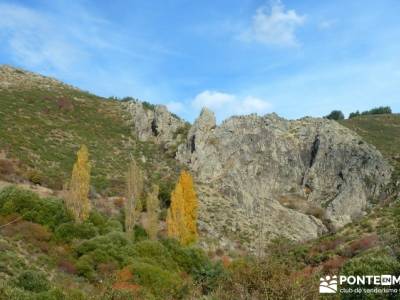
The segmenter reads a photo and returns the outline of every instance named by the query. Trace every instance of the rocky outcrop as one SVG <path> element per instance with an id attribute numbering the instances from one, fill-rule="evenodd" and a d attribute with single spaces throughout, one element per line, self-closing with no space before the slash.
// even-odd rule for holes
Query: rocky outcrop
<path id="1" fill-rule="evenodd" d="M 304 240 L 316 237 L 327 230 L 343 226 L 361 215 L 376 202 L 385 198 L 385 188 L 390 183 L 391 167 L 374 147 L 364 142 L 358 135 L 334 121 L 324 119 L 304 118 L 299 120 L 289 121 L 272 114 L 261 117 L 254 114 L 246 116 L 232 117 L 217 126 L 212 112 L 204 108 L 200 116 L 189 131 L 186 142 L 178 148 L 177 158 L 192 170 L 199 184 L 200 212 L 200 229 L 210 236 L 225 240 L 225 245 L 231 245 L 237 241 L 253 249 L 259 240 L 267 240 L 278 235 L 297 240 Z"/>
<path id="2" fill-rule="evenodd" d="M 126 102 L 122 102 L 123 107 L 128 111 L 131 117 L 135 133 L 140 141 L 152 141 L 163 145 L 167 148 L 175 147 L 185 139 L 189 126 L 190 125 L 168 111 L 167 107 L 163 105 L 153 105 L 138 101 L 128 101 Z"/>

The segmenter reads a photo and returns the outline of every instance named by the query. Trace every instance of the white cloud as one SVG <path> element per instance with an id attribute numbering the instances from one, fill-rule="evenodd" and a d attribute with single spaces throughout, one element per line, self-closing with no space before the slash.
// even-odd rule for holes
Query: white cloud
<path id="1" fill-rule="evenodd" d="M 59 70 L 65 70 L 82 58 L 86 55 L 82 49 L 76 46 L 68 40 L 69 36 L 58 26 L 58 23 L 47 15 L 39 12 L 32 9 L 17 5 L 4 3 L 0 5 L 0 33 L 2 33 L 2 44 L 9 49 L 15 61 L 30 68 L 45 66 Z"/>
<path id="2" fill-rule="evenodd" d="M 270 111 L 272 106 L 269 102 L 259 98 L 252 96 L 248 96 L 242 97 L 237 95 L 216 91 L 205 90 L 194 97 L 191 103 L 192 107 L 198 111 L 205 106 L 215 112 L 218 121 L 222 121 L 224 119 L 233 115 L 242 115 L 246 114 L 255 113 L 262 115 Z"/>
<path id="3" fill-rule="evenodd" d="M 184 111 L 184 107 L 183 103 L 175 101 L 173 101 L 166 104 L 166 105 L 169 111 L 170 111 L 176 114 L 182 113 Z"/>
<path id="4" fill-rule="evenodd" d="M 245 114 L 256 113 L 263 114 L 269 111 L 271 107 L 270 103 L 262 99 L 251 96 L 246 96 L 242 101 L 238 101 L 237 105 L 234 110 L 238 114 Z"/>
<path id="5" fill-rule="evenodd" d="M 211 91 L 207 90 L 202 92 L 195 96 L 194 101 L 193 99 L 192 104 L 195 108 L 200 109 L 203 107 L 206 107 L 213 110 L 218 110 L 225 107 L 225 105 L 229 105 L 233 103 L 235 100 L 235 96 L 230 94 L 220 92 L 216 91 Z"/>
<path id="6" fill-rule="evenodd" d="M 255 14 L 252 19 L 252 23 L 250 27 L 242 32 L 240 36 L 241 39 L 248 42 L 257 42 L 268 45 L 283 46 L 291 47 L 299 45 L 296 38 L 295 31 L 298 27 L 304 24 L 306 17 L 298 14 L 295 10 L 285 10 L 285 8 L 281 1 L 272 1 L 269 7 L 263 6 L 257 9 Z"/>

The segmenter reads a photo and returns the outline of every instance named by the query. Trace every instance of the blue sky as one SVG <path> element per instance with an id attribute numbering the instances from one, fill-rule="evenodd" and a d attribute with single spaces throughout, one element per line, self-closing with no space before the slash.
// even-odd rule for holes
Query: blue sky
<path id="1" fill-rule="evenodd" d="M 132 96 L 154 103 L 164 103 L 174 112 L 192 122 L 204 105 L 215 111 L 219 122 L 230 115 L 273 112 L 290 119 L 306 116 L 323 116 L 335 108 L 347 113 L 357 110 L 365 110 L 376 106 L 390 105 L 394 111 L 400 112 L 400 0 L 351 0 L 314 1 L 308 0 L 257 1 L 243 0 L 196 1 L 171 0 L 155 1 L 99 1 L 0 1 L 0 63 L 15 65 L 33 71 L 52 76 L 83 89 L 104 96 Z"/>

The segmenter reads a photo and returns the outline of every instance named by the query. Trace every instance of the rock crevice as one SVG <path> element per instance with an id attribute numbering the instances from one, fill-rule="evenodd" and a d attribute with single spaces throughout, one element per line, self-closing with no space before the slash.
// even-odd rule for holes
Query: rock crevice
<path id="1" fill-rule="evenodd" d="M 241 232 L 250 235 L 249 247 L 254 246 L 255 232 L 250 232 L 262 222 L 266 222 L 265 239 L 280 235 L 297 240 L 303 240 L 313 238 L 328 230 L 326 224 L 331 224 L 333 228 L 341 227 L 364 213 L 385 190 L 391 179 L 391 167 L 374 147 L 362 141 L 358 135 L 334 121 L 324 119 L 308 118 L 290 121 L 273 114 L 262 116 L 253 115 L 232 117 L 217 126 L 212 112 L 205 108 L 191 128 L 186 142 L 178 148 L 177 159 L 191 169 L 200 185 L 207 188 L 200 188 L 201 218 L 210 222 L 206 224 L 207 230 L 220 237 L 231 236 L 231 241 L 239 237 Z M 265 211 L 263 215 L 252 213 L 256 207 L 258 211 Z M 282 199 L 288 200 L 282 205 Z M 223 210 L 215 209 L 226 206 Z"/>

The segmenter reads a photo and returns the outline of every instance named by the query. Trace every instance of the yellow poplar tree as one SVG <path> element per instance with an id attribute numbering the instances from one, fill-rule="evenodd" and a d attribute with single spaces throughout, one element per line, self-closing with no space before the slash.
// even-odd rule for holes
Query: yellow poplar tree
<path id="1" fill-rule="evenodd" d="M 81 222 L 85 220 L 89 217 L 91 207 L 90 202 L 88 197 L 89 193 L 90 185 L 90 173 L 91 167 L 89 161 L 89 157 L 88 148 L 83 144 L 77 153 L 77 160 L 73 167 L 71 179 L 68 194 L 66 198 L 66 205 L 69 210 L 77 222 Z"/>
<path id="2" fill-rule="evenodd" d="M 176 238 L 184 245 L 187 245 L 196 241 L 198 237 L 197 228 L 197 214 L 198 202 L 194 187 L 192 176 L 186 171 L 182 171 L 178 181 L 171 195 L 171 204 L 167 214 L 167 228 L 168 236 Z"/>
<path id="3" fill-rule="evenodd" d="M 146 217 L 147 215 L 146 222 L 146 228 L 145 228 L 148 234 L 150 239 L 155 240 L 157 237 L 159 221 L 160 204 L 158 199 L 159 187 L 155 185 L 154 185 L 152 190 L 148 195 L 146 201 L 146 211 L 147 209 Z"/>
<path id="4" fill-rule="evenodd" d="M 141 170 L 134 159 L 132 159 L 129 165 L 126 180 L 127 178 L 127 191 L 125 207 L 125 226 L 126 232 L 132 232 L 139 216 L 141 209 L 141 205 L 140 198 L 143 192 L 143 181 L 144 183 L 143 175 Z"/>

